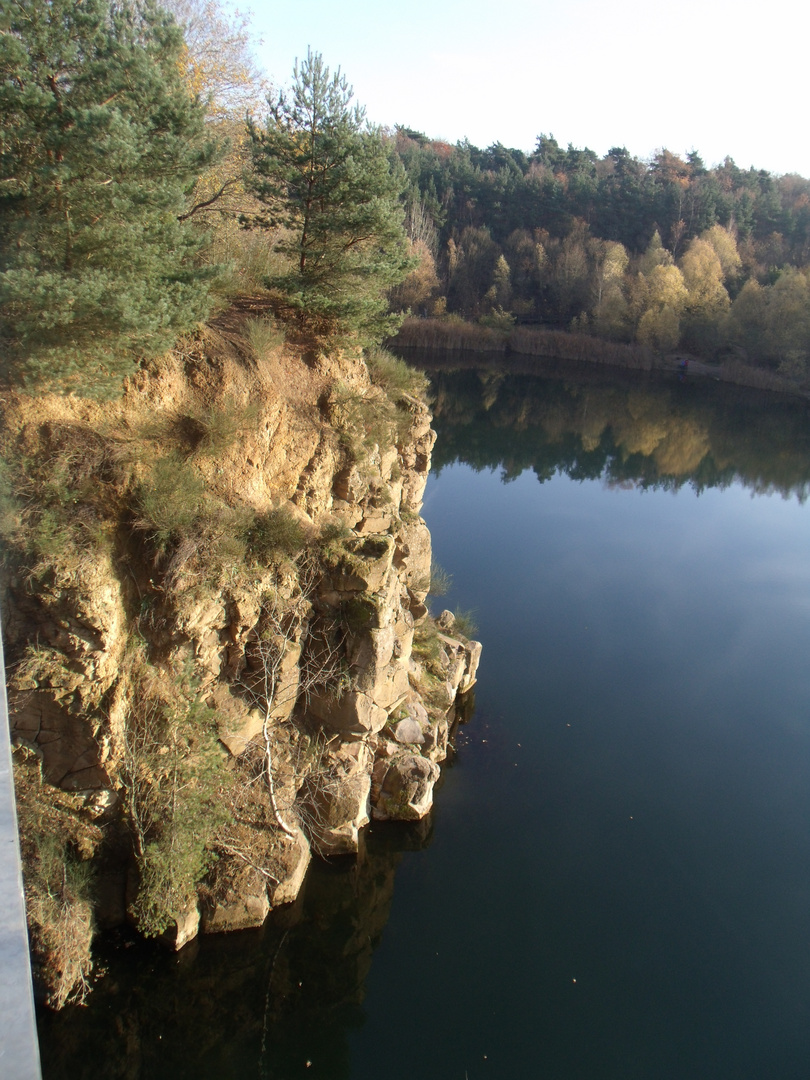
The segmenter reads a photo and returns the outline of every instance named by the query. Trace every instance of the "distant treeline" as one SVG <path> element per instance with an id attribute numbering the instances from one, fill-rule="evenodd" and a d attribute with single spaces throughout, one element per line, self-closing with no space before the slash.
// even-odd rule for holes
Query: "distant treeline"
<path id="1" fill-rule="evenodd" d="M 541 135 L 532 155 L 496 144 L 483 151 L 466 142 L 451 146 L 406 128 L 397 128 L 392 146 L 408 177 L 407 227 L 419 265 L 393 295 L 395 306 L 420 314 L 455 313 L 503 331 L 518 323 L 539 323 L 622 342 L 636 342 L 663 354 L 680 348 L 708 359 L 736 356 L 802 381 L 810 358 L 810 181 L 796 175 L 776 176 L 764 170 L 741 169 L 729 157 L 719 166 L 708 169 L 696 152 L 682 158 L 664 149 L 645 162 L 616 147 L 601 158 L 588 149 L 562 148 L 552 136 Z"/>

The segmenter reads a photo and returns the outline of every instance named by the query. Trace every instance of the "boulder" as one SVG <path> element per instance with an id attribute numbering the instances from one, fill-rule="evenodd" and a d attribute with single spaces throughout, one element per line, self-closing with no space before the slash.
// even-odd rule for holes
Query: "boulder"
<path id="1" fill-rule="evenodd" d="M 412 604 L 423 604 L 429 588 L 431 563 L 431 538 L 427 526 L 421 518 L 403 522 L 396 538 L 396 550 L 393 563 L 399 571 L 400 578 L 407 587 L 412 599 Z"/>
<path id="2" fill-rule="evenodd" d="M 482 652 L 482 643 L 475 641 L 469 641 L 466 646 L 466 666 L 465 671 L 458 686 L 459 693 L 463 694 L 470 690 L 477 680 L 477 672 Z"/>
<path id="3" fill-rule="evenodd" d="M 377 534 L 386 532 L 390 528 L 393 518 L 393 513 L 389 510 L 368 509 L 356 527 L 356 531 L 361 534 Z"/>
<path id="4" fill-rule="evenodd" d="M 388 719 L 388 713 L 364 693 L 353 690 L 345 692 L 338 700 L 329 696 L 313 694 L 310 702 L 309 711 L 319 720 L 333 730 L 346 734 L 362 735 L 375 733 L 384 727 Z"/>
<path id="5" fill-rule="evenodd" d="M 420 725 L 417 720 L 411 717 L 406 717 L 398 722 L 394 729 L 394 736 L 398 743 L 405 744 L 422 744 L 426 741 Z"/>
<path id="6" fill-rule="evenodd" d="M 169 926 L 160 937 L 161 943 L 174 951 L 178 951 L 191 941 L 197 937 L 200 925 L 200 911 L 195 899 L 182 911 L 175 915 Z"/>
<path id="7" fill-rule="evenodd" d="M 373 817 L 377 820 L 420 820 L 430 812 L 433 802 L 433 788 L 440 775 L 439 766 L 419 755 L 405 753 L 395 757 L 388 763 L 381 780 L 373 807 Z M 379 768 L 377 778 L 384 771 Z"/>
<path id="8" fill-rule="evenodd" d="M 393 538 L 387 534 L 361 536 L 346 541 L 345 546 L 347 554 L 330 574 L 331 587 L 339 592 L 364 592 L 372 595 L 382 588 L 390 574 L 395 550 Z"/>
<path id="9" fill-rule="evenodd" d="M 269 882 L 267 891 L 271 906 L 275 907 L 294 902 L 300 893 L 311 858 L 310 845 L 303 831 L 297 830 L 295 837 L 279 831 L 274 848 L 274 858 L 271 868 L 279 880 L 276 884 Z"/>
<path id="10" fill-rule="evenodd" d="M 442 663 L 445 673 L 445 678 L 452 688 L 454 697 L 457 689 L 467 669 L 467 651 L 464 643 L 460 640 L 441 633 L 438 636 L 442 652 Z"/>
<path id="11" fill-rule="evenodd" d="M 201 916 L 201 930 L 205 933 L 225 932 L 261 926 L 270 910 L 268 891 L 269 877 L 245 860 L 236 856 L 223 855 L 218 860 L 212 872 Z"/>
<path id="12" fill-rule="evenodd" d="M 248 743 L 262 731 L 264 718 L 260 710 L 249 708 L 242 699 L 235 696 L 227 685 L 221 684 L 215 688 L 209 703 L 216 711 L 216 719 L 218 738 L 234 757 L 243 753 Z"/>
<path id="13" fill-rule="evenodd" d="M 299 807 L 311 837 L 313 846 L 320 856 L 353 853 L 358 851 L 360 830 L 369 822 L 369 799 L 371 787 L 371 752 L 365 742 L 343 743 L 336 751 L 329 751 L 311 772 L 302 788 L 299 800 Z"/>
<path id="14" fill-rule="evenodd" d="M 91 721 L 70 711 L 70 694 L 61 699 L 56 690 L 44 689 L 12 696 L 13 721 L 12 740 L 16 745 L 25 745 L 39 757 L 43 764 L 43 773 L 48 782 L 71 792 L 89 792 L 109 788 L 110 782 L 107 772 L 100 764 L 101 748 L 94 734 L 94 726 Z"/>
<path id="15" fill-rule="evenodd" d="M 424 730 L 424 743 L 422 747 L 422 753 L 432 761 L 437 762 L 444 761 L 447 756 L 450 726 L 448 714 L 439 717 Z"/>
<path id="16" fill-rule="evenodd" d="M 482 650 L 481 642 L 474 641 L 464 641 L 451 637 L 446 634 L 440 633 L 439 638 L 444 656 L 443 661 L 447 681 L 453 689 L 453 698 L 456 692 L 465 694 L 476 682 L 477 672 Z"/>

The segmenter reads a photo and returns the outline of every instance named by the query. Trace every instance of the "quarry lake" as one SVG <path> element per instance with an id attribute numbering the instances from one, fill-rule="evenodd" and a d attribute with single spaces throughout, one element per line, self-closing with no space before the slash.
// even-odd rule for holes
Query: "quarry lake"
<path id="1" fill-rule="evenodd" d="M 473 714 L 458 730 L 430 820 L 417 826 L 371 825 L 361 859 L 313 867 L 299 905 L 275 913 L 261 931 L 200 939 L 175 957 L 144 943 L 116 940 L 105 946 L 106 977 L 84 1008 L 40 1017 L 45 1078 L 229 1078 L 385 1080 L 764 1080 L 800 1080 L 810 1069 L 810 603 L 810 421 L 807 405 L 714 385 L 574 370 L 503 374 L 480 359 L 433 374 L 438 440 L 423 513 L 432 533 L 435 558 L 453 577 L 452 591 L 433 606 L 472 610 L 484 648 Z"/>

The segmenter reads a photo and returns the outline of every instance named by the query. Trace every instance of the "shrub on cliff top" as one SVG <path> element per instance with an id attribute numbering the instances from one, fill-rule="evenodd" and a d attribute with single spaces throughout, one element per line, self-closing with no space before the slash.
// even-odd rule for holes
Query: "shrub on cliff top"
<path id="1" fill-rule="evenodd" d="M 365 358 L 371 380 L 373 384 L 382 388 L 392 401 L 400 401 L 404 394 L 420 399 L 424 399 L 428 385 L 427 375 L 408 364 L 385 349 L 375 346 L 366 351 Z"/>
<path id="2" fill-rule="evenodd" d="M 140 512 L 139 527 L 148 533 L 160 549 L 165 549 L 172 540 L 189 531 L 201 512 L 205 488 L 202 478 L 190 464 L 173 455 L 168 455 L 157 460 L 150 472 L 141 484 L 137 499 L 138 508 Z"/>

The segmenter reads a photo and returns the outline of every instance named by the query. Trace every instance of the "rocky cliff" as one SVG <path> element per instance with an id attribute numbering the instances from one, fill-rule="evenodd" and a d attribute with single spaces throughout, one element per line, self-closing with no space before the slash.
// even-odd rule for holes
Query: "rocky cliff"
<path id="1" fill-rule="evenodd" d="M 429 813 L 457 699 L 474 684 L 480 646 L 455 633 L 449 612 L 437 624 L 426 612 L 431 562 L 430 535 L 419 513 L 434 440 L 420 378 L 385 353 L 325 355 L 285 341 L 284 330 L 254 304 L 243 303 L 131 380 L 115 402 L 3 394 L 3 531 L 6 559 L 4 619 L 30 920 L 44 983 L 56 1005 L 83 991 L 92 928 L 129 920 L 179 947 L 196 934 L 258 925 L 272 907 L 295 900 L 312 854 L 353 853 L 368 818 L 417 820 Z M 67 935 L 75 945 L 65 957 L 57 945 Z"/>

